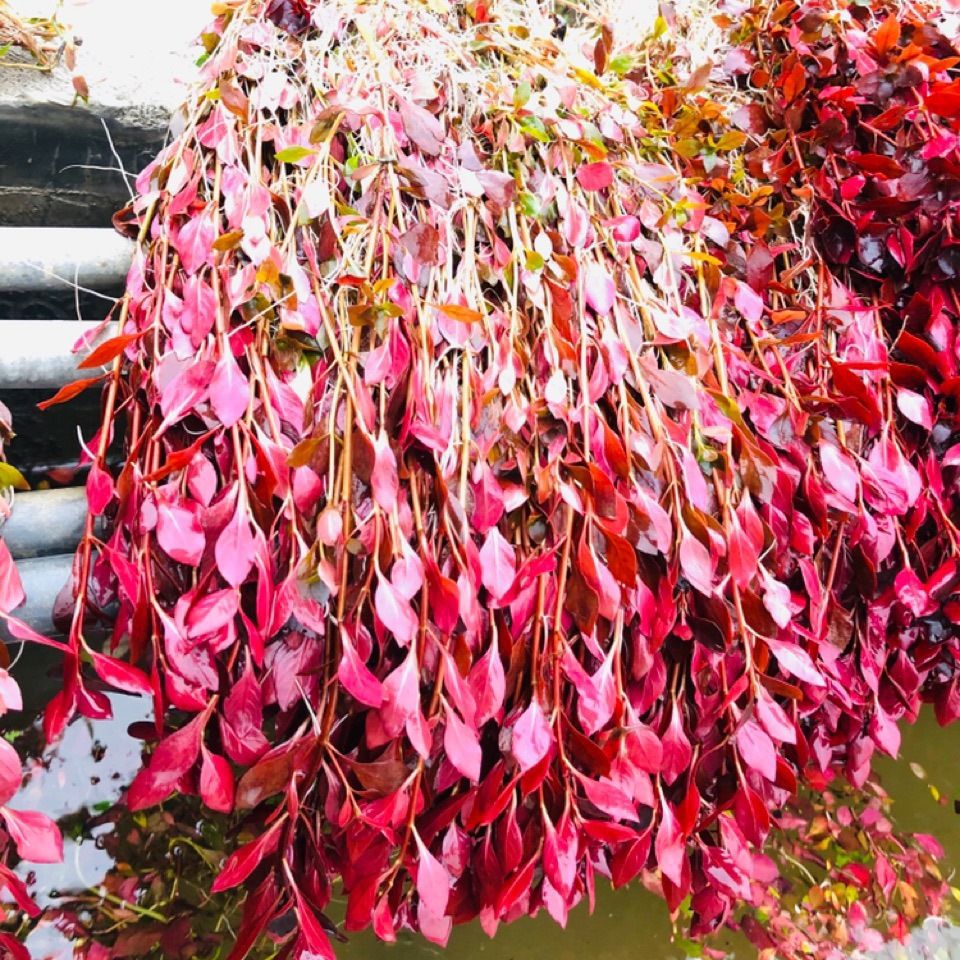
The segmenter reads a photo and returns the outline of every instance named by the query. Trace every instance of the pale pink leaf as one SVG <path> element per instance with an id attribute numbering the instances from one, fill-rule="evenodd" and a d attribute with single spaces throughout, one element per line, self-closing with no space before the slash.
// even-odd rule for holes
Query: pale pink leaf
<path id="1" fill-rule="evenodd" d="M 210 384 L 209 399 L 215 413 L 224 427 L 231 427 L 238 422 L 247 410 L 250 394 L 250 388 L 232 352 L 228 348 L 216 365 Z"/>
<path id="2" fill-rule="evenodd" d="M 517 720 L 512 729 L 512 752 L 520 767 L 521 771 L 525 772 L 540 762 L 550 750 L 553 742 L 553 734 L 538 700 L 533 700 Z"/>
<path id="3" fill-rule="evenodd" d="M 381 431 L 374 441 L 375 459 L 371 480 L 373 498 L 381 508 L 388 511 L 393 509 L 397 503 L 399 484 L 396 457 L 385 434 Z"/>
<path id="4" fill-rule="evenodd" d="M 407 646 L 416 635 L 419 625 L 418 618 L 411 604 L 387 578 L 380 577 L 375 591 L 374 602 L 376 613 L 382 623 L 401 646 Z"/>
<path id="5" fill-rule="evenodd" d="M 495 600 L 499 600 L 510 590 L 516 575 L 516 553 L 514 547 L 508 543 L 496 527 L 492 527 L 488 532 L 484 544 L 479 553 L 481 569 L 481 582 Z"/>
<path id="6" fill-rule="evenodd" d="M 238 498 L 237 506 L 231 518 L 223 529 L 215 544 L 215 557 L 218 569 L 226 582 L 235 587 L 239 587 L 246 579 L 254 563 L 256 548 L 256 539 L 245 503 Z"/>
<path id="7" fill-rule="evenodd" d="M 604 267 L 596 263 L 591 263 L 586 267 L 584 282 L 584 291 L 587 304 L 596 313 L 600 315 L 608 315 L 613 308 L 616 297 L 616 290 L 613 279 Z"/>
<path id="8" fill-rule="evenodd" d="M 482 762 L 482 750 L 476 732 L 464 722 L 448 704 L 445 709 L 446 722 L 444 733 L 444 748 L 447 758 L 459 772 L 473 782 L 479 782 Z"/>

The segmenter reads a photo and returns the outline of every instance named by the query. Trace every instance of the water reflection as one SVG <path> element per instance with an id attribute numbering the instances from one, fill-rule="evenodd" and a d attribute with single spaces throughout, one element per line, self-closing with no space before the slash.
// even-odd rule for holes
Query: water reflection
<path id="1" fill-rule="evenodd" d="M 136 835 L 117 841 L 112 821 L 90 826 L 117 800 L 139 765 L 141 744 L 127 733 L 130 724 L 149 718 L 149 702 L 115 695 L 113 720 L 105 722 L 78 721 L 69 727 L 63 740 L 34 764 L 14 805 L 41 810 L 59 820 L 65 831 L 65 863 L 57 865 L 21 865 L 21 875 L 29 877 L 38 901 L 45 906 L 62 905 L 64 892 L 96 902 L 118 849 L 131 860 L 132 876 L 147 865 L 136 860 L 138 848 L 146 853 L 156 836 L 164 834 L 152 850 L 169 857 L 181 828 L 169 817 L 161 824 L 159 813 L 138 821 L 142 848 Z M 455 930 L 446 954 L 460 960 L 580 960 L 682 960 L 688 953 L 672 940 L 672 930 L 662 902 L 638 886 L 615 892 L 598 884 L 597 908 L 592 917 L 583 905 L 572 913 L 566 930 L 561 930 L 546 914 L 501 928 L 491 942 L 475 924 Z M 898 827 L 935 834 L 946 849 L 945 873 L 960 862 L 960 820 L 953 811 L 953 799 L 960 795 L 960 768 L 943 760 L 956 752 L 956 731 L 941 731 L 928 716 L 919 725 L 904 732 L 902 760 L 879 764 L 885 785 L 894 798 Z M 869 956 L 884 960 L 960 960 L 960 930 L 929 921 L 907 948 L 895 944 Z M 340 960 L 422 960 L 445 952 L 412 935 L 389 947 L 368 933 L 353 936 L 337 950 Z M 33 957 L 66 960 L 75 954 L 69 939 L 49 923 L 43 923 L 31 935 L 27 943 Z M 197 833 L 193 824 L 186 842 L 202 856 L 217 850 L 217 828 L 213 819 Z M 741 958 L 756 956 L 754 949 L 732 939 L 718 946 Z M 161 925 L 149 923 L 140 935 L 156 949 Z M 181 899 L 170 907 L 178 929 L 189 913 Z M 224 938 L 223 917 L 209 920 L 207 934 Z M 198 914 L 206 905 L 199 890 L 205 865 L 196 860 Z M 129 897 L 137 897 L 135 881 L 129 887 Z"/>

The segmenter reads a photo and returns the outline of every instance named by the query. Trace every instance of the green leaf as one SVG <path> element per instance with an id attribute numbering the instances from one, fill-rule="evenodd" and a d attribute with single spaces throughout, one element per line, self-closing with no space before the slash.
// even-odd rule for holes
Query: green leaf
<path id="1" fill-rule="evenodd" d="M 522 108 L 530 99 L 532 92 L 530 84 L 525 81 L 519 84 L 515 90 L 513 99 L 515 108 L 518 109 Z"/>
<path id="2" fill-rule="evenodd" d="M 520 194 L 519 201 L 521 209 L 524 215 L 531 218 L 538 218 L 541 212 L 539 203 L 536 197 L 532 194 L 528 192 L 524 192 Z"/>
<path id="3" fill-rule="evenodd" d="M 543 122 L 539 117 L 529 116 L 522 119 L 520 126 L 523 132 L 532 138 L 542 143 L 547 143 L 551 142 L 552 138 Z"/>
<path id="4" fill-rule="evenodd" d="M 534 271 L 542 270 L 545 262 L 542 255 L 535 251 L 527 251 L 525 263 L 527 270 Z"/>
<path id="5" fill-rule="evenodd" d="M 0 488 L 12 487 L 18 490 L 30 490 L 29 485 L 19 470 L 10 464 L 5 462 L 0 462 Z"/>
<path id="6" fill-rule="evenodd" d="M 295 145 L 282 149 L 276 153 L 276 159 L 281 162 L 286 163 L 295 163 L 309 156 L 314 155 L 315 151 L 302 146 Z"/>
<path id="7" fill-rule="evenodd" d="M 612 72 L 621 77 L 630 72 L 634 64 L 633 58 L 626 54 L 620 54 L 610 60 L 608 67 Z"/>

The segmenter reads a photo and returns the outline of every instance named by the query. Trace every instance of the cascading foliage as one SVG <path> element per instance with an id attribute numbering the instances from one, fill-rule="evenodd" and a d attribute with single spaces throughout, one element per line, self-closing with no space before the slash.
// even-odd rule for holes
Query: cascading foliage
<path id="1" fill-rule="evenodd" d="M 697 67 L 667 11 L 654 39 L 616 35 L 590 3 L 248 0 L 216 4 L 198 89 L 117 225 L 139 241 L 113 335 L 84 362 L 113 369 L 64 389 L 57 400 L 104 379 L 104 425 L 90 442 L 89 527 L 77 555 L 63 685 L 44 719 L 52 739 L 76 713 L 104 717 L 110 704 L 91 677 L 154 697 L 157 743 L 126 797 L 134 810 L 195 792 L 211 810 L 242 812 L 239 840 L 213 887 L 250 889 L 233 957 L 243 957 L 275 916 L 295 917 L 289 956 L 332 956 L 326 906 L 342 881 L 348 931 L 371 927 L 385 941 L 407 927 L 443 944 L 453 924 L 479 917 L 486 930 L 543 908 L 561 923 L 603 876 L 619 886 L 641 875 L 676 910 L 688 898 L 698 934 L 730 921 L 740 901 L 763 903 L 773 878 L 762 848 L 774 816 L 804 782 L 821 789 L 839 773 L 864 784 L 874 749 L 896 754 L 899 723 L 933 700 L 942 723 L 956 718 L 959 599 L 956 409 L 960 63 L 931 6 L 818 0 L 711 8 L 728 40 L 716 62 Z M 120 469 L 108 466 L 112 440 L 123 444 Z"/>

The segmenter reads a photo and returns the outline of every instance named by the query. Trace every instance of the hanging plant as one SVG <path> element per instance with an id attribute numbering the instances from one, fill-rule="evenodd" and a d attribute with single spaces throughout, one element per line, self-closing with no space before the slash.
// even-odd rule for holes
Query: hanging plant
<path id="1" fill-rule="evenodd" d="M 675 910 L 689 897 L 696 932 L 715 928 L 770 882 L 761 845 L 801 778 L 822 787 L 841 769 L 862 784 L 874 748 L 896 753 L 898 719 L 914 716 L 920 699 L 955 682 L 952 658 L 931 654 L 925 617 L 954 581 L 926 561 L 956 564 L 953 538 L 926 540 L 927 523 L 956 516 L 951 493 L 934 505 L 929 454 L 903 430 L 881 367 L 894 336 L 859 292 L 806 244 L 809 189 L 769 158 L 797 132 L 664 40 L 658 61 L 590 15 L 548 3 L 270 2 L 219 3 L 195 96 L 178 122 L 176 138 L 137 179 L 138 197 L 116 220 L 138 246 L 111 336 L 80 365 L 113 372 L 67 386 L 51 403 L 105 379 L 103 425 L 90 443 L 89 524 L 76 558 L 63 686 L 44 717 L 51 738 L 75 715 L 105 717 L 110 703 L 90 678 L 155 699 L 157 744 L 126 795 L 133 810 L 194 793 L 212 810 L 242 813 L 238 840 L 213 889 L 250 889 L 233 957 L 242 958 L 274 917 L 295 918 L 289 954 L 333 956 L 325 910 L 338 880 L 346 893 L 346 930 L 370 927 L 385 941 L 407 927 L 443 944 L 453 924 L 479 918 L 485 929 L 544 908 L 561 923 L 603 876 L 619 886 L 641 875 Z M 116 431 L 125 449 L 122 470 L 109 472 L 104 459 Z M 738 77 L 755 54 L 736 50 L 728 70 Z M 892 623 L 902 626 L 900 645 L 887 648 Z"/>

